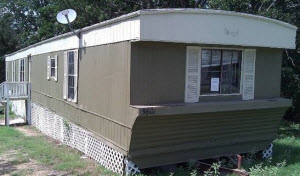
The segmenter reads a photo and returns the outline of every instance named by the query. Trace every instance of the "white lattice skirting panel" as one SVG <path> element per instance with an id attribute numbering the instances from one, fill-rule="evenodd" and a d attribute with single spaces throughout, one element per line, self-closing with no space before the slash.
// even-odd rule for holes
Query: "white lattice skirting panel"
<path id="1" fill-rule="evenodd" d="M 71 147 L 79 150 L 102 165 L 104 167 L 122 175 L 125 174 L 129 174 L 124 171 L 128 170 L 127 161 L 125 164 L 125 156 L 119 152 L 115 150 L 93 137 L 90 132 L 68 121 L 66 121 L 61 117 L 57 115 L 53 112 L 44 107 L 34 103 L 32 103 L 32 125 L 39 129 L 40 131 L 53 138 Z"/>

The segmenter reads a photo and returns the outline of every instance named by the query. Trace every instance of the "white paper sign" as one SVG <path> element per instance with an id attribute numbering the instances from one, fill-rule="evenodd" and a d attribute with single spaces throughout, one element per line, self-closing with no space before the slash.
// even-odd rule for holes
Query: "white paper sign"
<path id="1" fill-rule="evenodd" d="M 219 91 L 219 78 L 211 78 L 211 91 Z"/>

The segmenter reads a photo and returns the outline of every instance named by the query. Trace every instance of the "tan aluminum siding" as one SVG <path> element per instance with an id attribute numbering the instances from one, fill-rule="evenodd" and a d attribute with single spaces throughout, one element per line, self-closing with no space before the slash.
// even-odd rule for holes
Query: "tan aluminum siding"
<path id="1" fill-rule="evenodd" d="M 131 105 L 152 105 L 159 104 L 184 103 L 185 79 L 186 53 L 186 46 L 194 46 L 222 48 L 238 48 L 243 49 L 246 47 L 211 45 L 185 44 L 154 42 L 133 42 L 131 52 L 132 52 L 130 89 L 131 95 Z M 281 69 L 281 65 L 282 49 L 257 48 L 253 48 L 257 50 L 256 57 L 255 96 L 256 99 L 274 98 L 280 98 L 280 93 Z M 227 96 L 203 97 L 198 98 L 200 102 L 215 101 L 223 101 L 240 100 L 242 99 L 241 95 Z"/>
<path id="2" fill-rule="evenodd" d="M 129 107 L 129 80 L 130 42 L 122 42 L 113 44 L 105 45 L 82 49 L 79 63 L 78 94 L 78 103 L 73 103 L 63 100 L 63 51 L 39 55 L 32 57 L 32 72 L 31 76 L 32 86 L 32 101 L 40 104 L 52 110 L 61 116 L 69 119 L 81 126 L 93 132 L 101 138 L 103 142 L 107 143 L 125 154 L 128 150 L 131 134 L 131 127 L 134 122 L 134 118 L 130 118 L 132 112 Z M 46 75 L 47 69 L 47 57 L 58 55 L 58 80 L 57 82 L 52 79 L 48 80 Z"/>
<path id="3" fill-rule="evenodd" d="M 271 109 L 249 110 L 211 113 L 189 114 L 182 115 L 138 117 L 133 129 L 129 155 L 135 164 L 142 168 L 188 161 L 192 159 L 202 159 L 248 152 L 252 150 L 263 150 L 275 139 L 280 122 L 286 108 Z"/>
<path id="4" fill-rule="evenodd" d="M 258 49 L 257 52 L 256 65 L 255 63 L 256 68 L 255 79 L 255 98 L 257 99 L 274 98 L 280 97 L 281 79 L 282 56 L 282 49 Z"/>

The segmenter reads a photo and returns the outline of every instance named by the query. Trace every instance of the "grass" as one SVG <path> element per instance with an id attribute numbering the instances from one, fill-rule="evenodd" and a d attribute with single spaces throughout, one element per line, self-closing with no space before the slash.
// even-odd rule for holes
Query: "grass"
<path id="1" fill-rule="evenodd" d="M 3 109 L 3 112 L 0 108 L 0 120 L 1 120 L 5 118 L 4 111 Z M 10 119 L 12 119 L 16 118 L 16 116 L 11 110 L 9 114 Z"/>
<path id="2" fill-rule="evenodd" d="M 91 170 L 86 169 L 87 165 L 86 161 L 82 160 L 80 157 L 81 154 L 75 150 L 63 145 L 57 145 L 53 142 L 49 142 L 49 139 L 43 136 L 33 137 L 25 136 L 14 128 L 0 127 L 0 154 L 8 150 L 12 150 L 19 151 L 16 158 L 13 162 L 16 164 L 27 162 L 32 159 L 43 165 L 51 167 L 54 169 L 62 171 L 66 171 L 75 175 L 79 175 L 79 170 L 85 170 L 84 172 L 80 171 L 80 175 L 116 175 L 99 165 Z M 273 143 L 273 158 L 268 160 L 251 157 L 244 159 L 244 164 L 243 167 L 253 176 L 300 176 L 300 124 L 297 124 L 289 122 L 283 122 L 279 130 L 279 136 Z M 186 175 L 195 176 L 200 174 L 196 172 L 195 166 L 188 164 L 186 165 L 181 165 L 172 173 L 163 171 L 159 169 L 150 169 L 139 176 L 151 175 L 168 176 L 184 176 Z M 23 175 L 21 174 L 32 172 L 31 170 L 20 171 L 15 175 Z M 246 159 L 249 162 L 245 162 Z"/>
<path id="3" fill-rule="evenodd" d="M 251 167 L 254 169 L 261 166 L 261 172 L 257 171 L 259 173 L 254 175 L 271 175 L 267 173 L 272 173 L 272 169 L 277 171 L 272 175 L 285 176 L 300 176 L 300 124 L 297 124 L 289 122 L 283 122 L 279 130 L 279 135 L 277 139 L 273 143 L 274 146 L 273 151 L 273 155 L 272 159 L 266 160 L 259 160 L 254 163 Z M 250 169 L 249 167 L 246 169 Z"/>
<path id="4" fill-rule="evenodd" d="M 99 165 L 91 170 L 86 170 L 88 163 L 84 160 L 80 158 L 80 153 L 64 145 L 57 145 L 53 142 L 51 142 L 44 136 L 25 136 L 21 133 L 15 129 L 10 127 L 0 127 L 0 155 L 7 151 L 17 151 L 16 158 L 13 162 L 14 164 L 18 164 L 27 162 L 31 159 L 36 160 L 39 164 L 50 167 L 56 170 L 62 171 L 66 171 L 75 175 L 105 175 L 116 175 L 109 171 Z M 17 175 L 22 174 L 23 173 L 18 173 Z"/>

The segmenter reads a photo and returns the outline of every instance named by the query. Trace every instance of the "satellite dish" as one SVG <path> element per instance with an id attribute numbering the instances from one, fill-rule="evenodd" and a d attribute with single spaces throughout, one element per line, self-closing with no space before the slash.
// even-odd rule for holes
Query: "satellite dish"
<path id="1" fill-rule="evenodd" d="M 76 11 L 72 9 L 67 9 L 65 10 L 64 10 L 58 13 L 57 16 L 57 20 L 58 22 L 63 24 L 67 24 L 71 23 L 76 19 L 77 15 Z"/>
<path id="2" fill-rule="evenodd" d="M 68 24 L 69 28 L 73 33 L 74 34 L 79 38 L 80 38 L 80 35 L 75 32 L 73 28 L 72 28 L 70 23 L 71 23 L 76 19 L 77 15 L 76 11 L 72 9 L 67 9 L 62 11 L 57 14 L 57 21 L 62 24 Z"/>

